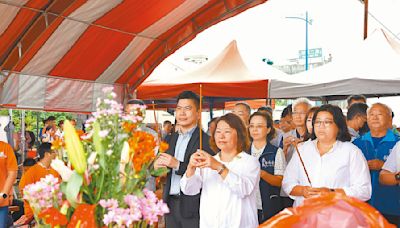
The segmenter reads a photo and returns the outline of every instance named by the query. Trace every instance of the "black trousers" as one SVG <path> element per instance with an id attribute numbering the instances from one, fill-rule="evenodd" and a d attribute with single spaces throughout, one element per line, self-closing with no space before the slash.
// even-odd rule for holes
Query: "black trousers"
<path id="1" fill-rule="evenodd" d="M 195 218 L 183 218 L 181 212 L 180 204 L 180 200 L 179 196 L 175 197 L 170 196 L 168 203 L 168 208 L 169 206 L 170 212 L 165 217 L 166 228 L 198 228 L 199 226 L 199 217 Z"/>
<path id="2" fill-rule="evenodd" d="M 263 216 L 263 211 L 262 210 L 258 210 L 258 223 L 261 225 L 264 221 L 265 223 L 264 214 Z"/>
<path id="3" fill-rule="evenodd" d="M 281 197 L 282 201 L 283 209 L 290 207 L 292 207 L 294 202 L 294 200 L 293 200 L 289 197 Z"/>

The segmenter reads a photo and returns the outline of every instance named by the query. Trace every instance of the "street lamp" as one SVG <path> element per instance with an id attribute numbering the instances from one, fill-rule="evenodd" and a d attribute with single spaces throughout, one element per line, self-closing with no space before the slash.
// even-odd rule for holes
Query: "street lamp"
<path id="1" fill-rule="evenodd" d="M 285 17 L 288 19 L 298 19 L 302 20 L 306 22 L 306 39 L 305 56 L 305 69 L 307 72 L 308 68 L 308 24 L 312 25 L 312 20 L 310 19 L 309 21 L 308 16 L 308 11 L 306 11 L 306 15 L 305 18 L 299 17 Z"/>

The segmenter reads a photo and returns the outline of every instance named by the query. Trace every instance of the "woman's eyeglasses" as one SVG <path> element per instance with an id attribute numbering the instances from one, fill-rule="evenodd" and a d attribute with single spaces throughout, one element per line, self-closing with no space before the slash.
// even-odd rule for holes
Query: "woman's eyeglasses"
<path id="1" fill-rule="evenodd" d="M 333 123 L 333 121 L 331 120 L 326 120 L 320 121 L 322 120 L 317 120 L 314 122 L 314 126 L 320 127 L 321 125 L 325 125 L 323 126 L 328 127 L 332 125 Z"/>

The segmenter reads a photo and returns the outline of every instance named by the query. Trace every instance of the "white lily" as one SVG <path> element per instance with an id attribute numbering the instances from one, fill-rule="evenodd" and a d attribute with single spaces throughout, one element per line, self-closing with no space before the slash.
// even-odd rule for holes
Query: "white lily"
<path id="1" fill-rule="evenodd" d="M 126 179 L 125 174 L 125 167 L 127 163 L 128 165 L 129 159 L 129 149 L 130 151 L 129 143 L 126 141 L 124 141 L 123 147 L 121 152 L 120 167 L 119 172 L 120 170 L 121 183 L 125 183 Z"/>
<path id="2" fill-rule="evenodd" d="M 73 172 L 70 168 L 66 166 L 64 162 L 59 159 L 54 159 L 51 164 L 51 167 L 59 173 L 63 181 L 66 182 L 69 180 Z"/>
<path id="3" fill-rule="evenodd" d="M 94 153 L 91 153 L 88 159 L 88 163 L 89 165 L 93 165 L 95 161 L 97 154 L 97 152 L 92 152 Z"/>
<path id="4" fill-rule="evenodd" d="M 124 141 L 123 147 L 121 153 L 121 158 L 120 163 L 123 164 L 127 164 L 129 161 L 129 149 L 130 151 L 129 143 L 126 141 Z"/>

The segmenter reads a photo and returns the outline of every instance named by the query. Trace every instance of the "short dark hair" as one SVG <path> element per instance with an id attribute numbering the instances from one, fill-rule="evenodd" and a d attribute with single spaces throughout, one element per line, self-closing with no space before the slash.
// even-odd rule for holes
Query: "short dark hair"
<path id="1" fill-rule="evenodd" d="M 363 95 L 351 95 L 347 97 L 347 105 L 349 106 L 352 101 L 355 100 L 364 100 L 362 101 L 366 102 L 366 97 Z"/>
<path id="2" fill-rule="evenodd" d="M 172 125 L 172 122 L 168 120 L 165 120 L 163 123 L 163 125 L 170 124 Z"/>
<path id="3" fill-rule="evenodd" d="M 352 105 L 351 105 L 348 110 L 347 115 L 347 120 L 351 120 L 355 118 L 355 117 L 359 115 L 366 116 L 367 114 L 368 105 L 364 103 L 356 103 Z"/>
<path id="4" fill-rule="evenodd" d="M 195 93 L 191 91 L 184 91 L 180 93 L 177 98 L 177 102 L 178 104 L 179 100 L 184 99 L 189 99 L 193 101 L 195 105 L 197 110 L 199 110 L 200 106 L 200 100 L 199 96 Z"/>
<path id="5" fill-rule="evenodd" d="M 64 120 L 60 120 L 58 123 L 58 126 L 60 127 L 62 127 L 60 126 L 64 124 Z"/>
<path id="6" fill-rule="evenodd" d="M 53 116 L 49 116 L 47 119 L 47 121 L 54 121 L 57 119 Z"/>
<path id="7" fill-rule="evenodd" d="M 351 139 L 351 137 L 348 131 L 348 130 L 345 118 L 341 109 L 337 106 L 329 104 L 325 104 L 327 105 L 322 105 L 314 114 L 312 122 L 313 128 L 313 132 L 311 137 L 313 140 L 316 139 L 315 130 L 314 126 L 316 118 L 317 117 L 319 112 L 326 112 L 330 113 L 333 117 L 333 120 L 335 124 L 338 128 L 338 133 L 336 137 L 337 140 L 343 142 L 352 140 Z"/>
<path id="8" fill-rule="evenodd" d="M 251 114 L 251 108 L 249 104 L 245 102 L 239 102 L 237 103 L 233 106 L 237 106 L 241 105 L 245 107 L 249 114 Z"/>
<path id="9" fill-rule="evenodd" d="M 217 126 L 220 121 L 224 121 L 225 122 L 232 128 L 236 130 L 237 134 L 237 152 L 239 153 L 243 151 L 248 151 L 248 149 L 250 145 L 249 137 L 248 136 L 248 132 L 242 120 L 236 115 L 232 113 L 228 113 L 228 114 L 218 118 L 216 124 Z M 211 136 L 210 139 L 210 146 L 213 151 L 219 151 L 219 149 L 216 144 L 215 139 L 215 132 L 217 131 L 214 131 Z"/>
<path id="10" fill-rule="evenodd" d="M 274 123 L 272 118 L 270 114 L 269 113 L 261 112 L 257 111 L 250 116 L 249 121 L 250 122 L 253 117 L 258 116 L 259 116 L 265 119 L 267 126 L 267 128 L 271 128 L 270 132 L 267 135 L 267 141 L 268 141 L 272 140 L 275 136 L 276 131 L 273 125 Z"/>
<path id="11" fill-rule="evenodd" d="M 141 100 L 139 99 L 131 99 L 127 101 L 127 105 L 131 104 L 144 105 L 146 104 Z"/>
<path id="12" fill-rule="evenodd" d="M 284 108 L 281 114 L 281 118 L 283 118 L 289 115 L 291 116 L 292 114 L 292 104 L 289 104 L 288 106 Z"/>
<path id="13" fill-rule="evenodd" d="M 40 160 L 41 159 L 43 159 L 45 155 L 45 153 L 49 153 L 53 150 L 51 148 L 52 144 L 50 143 L 42 143 L 38 148 L 37 152 L 38 152 Z"/>
<path id="14" fill-rule="evenodd" d="M 43 123 L 46 124 L 46 122 L 53 121 L 55 121 L 57 119 L 53 116 L 49 116 L 48 118 L 43 120 Z"/>
<path id="15" fill-rule="evenodd" d="M 30 167 L 36 164 L 36 160 L 32 158 L 26 158 L 24 162 L 23 161 L 23 166 L 26 167 Z"/>
<path id="16" fill-rule="evenodd" d="M 258 108 L 257 112 L 264 111 L 265 111 L 271 114 L 272 115 L 273 114 L 273 110 L 272 107 L 268 106 L 262 106 Z"/>

